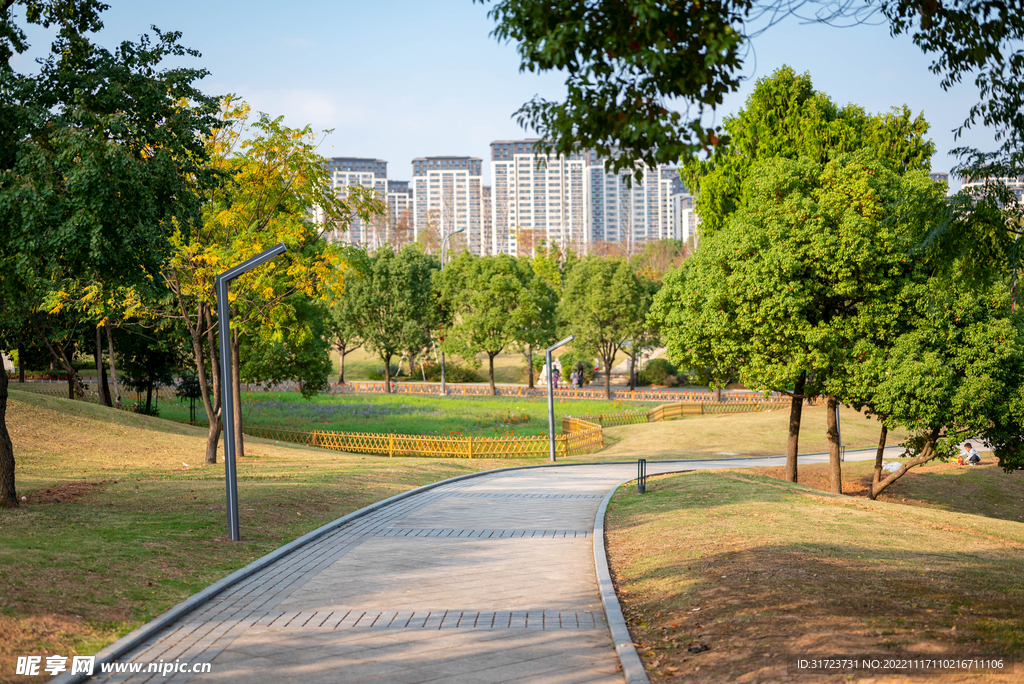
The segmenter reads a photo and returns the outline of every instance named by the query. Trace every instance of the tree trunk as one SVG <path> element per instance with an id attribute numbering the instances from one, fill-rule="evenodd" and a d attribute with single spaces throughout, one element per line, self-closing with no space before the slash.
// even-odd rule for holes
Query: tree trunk
<path id="1" fill-rule="evenodd" d="M 232 395 L 234 418 L 234 432 L 236 448 L 236 457 L 245 457 L 242 427 L 242 410 L 240 380 L 240 341 L 239 334 L 236 329 L 231 335 L 232 359 L 232 366 L 231 373 L 233 390 Z"/>
<path id="2" fill-rule="evenodd" d="M 884 424 L 881 429 L 878 448 L 876 454 L 875 465 L 873 475 L 872 484 L 869 493 L 869 498 L 873 500 L 878 496 L 876 490 L 881 480 L 882 467 L 883 461 L 883 453 L 885 448 L 887 437 L 887 428 Z"/>
<path id="3" fill-rule="evenodd" d="M 152 412 L 152 405 L 153 387 L 153 383 L 151 379 L 147 381 L 146 396 L 146 414 L 151 416 Z"/>
<path id="4" fill-rule="evenodd" d="M 891 474 L 883 480 L 879 482 L 877 486 L 873 485 L 871 490 L 872 498 L 877 498 L 878 495 L 892 484 L 902 477 L 912 468 L 927 462 L 935 458 L 935 445 L 941 430 L 937 428 L 932 431 L 926 444 L 920 455 L 909 461 L 904 462 L 899 470 Z"/>
<path id="5" fill-rule="evenodd" d="M 605 367 L 605 375 L 604 380 L 606 400 L 611 400 L 610 377 L 611 367 L 611 363 L 614 359 L 614 353 L 611 359 L 603 359 Z"/>
<path id="6" fill-rule="evenodd" d="M 109 387 L 108 376 L 105 364 L 101 364 L 101 369 L 102 377 L 101 375 L 102 386 L 106 399 L 106 406 L 111 407 L 113 406 Z"/>
<path id="7" fill-rule="evenodd" d="M 197 369 L 199 373 L 201 392 L 209 423 L 206 459 L 206 464 L 217 464 L 217 447 L 221 432 L 222 402 L 223 393 L 220 384 L 220 370 L 218 360 L 216 343 L 212 318 L 209 307 L 205 305 L 200 305 L 199 314 L 197 318 L 197 331 L 201 325 L 206 327 L 206 345 L 209 358 L 212 382 L 212 393 L 206 379 L 206 369 L 203 361 L 202 340 L 194 340 L 194 344 L 197 349 Z"/>
<path id="8" fill-rule="evenodd" d="M 96 343 L 96 347 L 95 351 L 96 355 L 96 370 L 97 374 L 96 378 L 97 390 L 100 404 L 104 406 L 110 407 L 111 403 L 108 395 L 106 391 L 106 384 L 104 375 L 104 366 L 102 356 L 102 331 L 98 325 L 95 329 Z"/>
<path id="9" fill-rule="evenodd" d="M 24 353 L 24 349 L 23 345 L 19 345 L 18 349 L 19 365 L 19 383 L 25 384 L 25 370 Z"/>
<path id="10" fill-rule="evenodd" d="M 6 372 L 0 372 L 0 508 L 14 508 L 19 506 L 15 483 L 15 462 L 12 442 L 6 426 L 6 412 L 8 397 L 8 380 Z M 23 356 L 19 349 L 19 362 Z"/>
<path id="11" fill-rule="evenodd" d="M 629 376 L 630 382 L 629 386 L 631 391 L 635 391 L 636 387 L 635 368 L 636 370 L 636 356 L 630 356 L 630 365 Z"/>
<path id="12" fill-rule="evenodd" d="M 795 384 L 791 404 L 791 410 L 789 422 L 789 428 L 785 480 L 794 483 L 798 482 L 798 465 L 799 433 L 802 415 L 803 397 L 806 381 L 806 372 L 802 372 Z"/>
<path id="13" fill-rule="evenodd" d="M 535 389 L 534 381 L 533 354 L 532 345 L 528 345 L 527 348 L 528 372 L 528 389 Z"/>
<path id="14" fill-rule="evenodd" d="M 842 494 L 840 451 L 838 428 L 836 418 L 836 411 L 838 404 L 836 397 L 828 396 L 826 405 L 827 435 L 829 446 L 829 460 L 830 492 L 838 494 Z"/>
<path id="15" fill-rule="evenodd" d="M 387 354 L 387 355 L 383 357 L 384 361 L 385 387 L 385 393 L 390 394 L 391 392 L 390 360 L 392 356 L 391 354 Z"/>
<path id="16" fill-rule="evenodd" d="M 713 388 L 713 401 L 717 403 L 722 403 L 722 388 Z"/>
<path id="17" fill-rule="evenodd" d="M 69 391 L 70 398 L 73 399 L 77 396 L 84 399 L 84 391 L 78 381 L 77 374 L 69 360 L 61 347 L 54 348 L 50 341 L 38 326 L 36 326 L 37 334 L 49 351 L 53 359 L 57 361 L 64 369 L 68 373 Z M 57 349 L 61 352 L 58 354 Z"/>
<path id="18" fill-rule="evenodd" d="M 488 352 L 489 362 L 489 380 L 490 388 L 492 396 L 497 396 L 495 383 L 494 378 L 494 354 Z"/>
<path id="19" fill-rule="evenodd" d="M 108 317 L 105 321 L 105 327 L 108 345 L 109 362 L 110 370 L 110 381 L 112 392 L 112 398 L 114 406 L 119 409 L 123 406 L 120 391 L 118 386 L 115 362 L 115 354 L 112 336 L 112 330 Z"/>
<path id="20" fill-rule="evenodd" d="M 337 349 L 340 355 L 340 371 L 338 381 L 339 384 L 344 384 L 345 360 L 345 351 L 346 345 L 343 343 L 337 343 Z"/>

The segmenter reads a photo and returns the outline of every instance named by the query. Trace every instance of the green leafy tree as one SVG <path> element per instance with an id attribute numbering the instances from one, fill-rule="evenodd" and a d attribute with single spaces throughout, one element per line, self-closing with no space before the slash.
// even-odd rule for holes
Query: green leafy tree
<path id="1" fill-rule="evenodd" d="M 532 340 L 533 333 L 526 333 L 526 327 L 538 320 L 530 287 L 535 275 L 526 260 L 502 254 L 480 258 L 464 251 L 460 256 L 450 263 L 437 279 L 440 302 L 451 318 L 443 344 L 446 350 L 468 360 L 482 352 L 488 355 L 488 377 L 492 395 L 496 395 L 493 358 L 528 335 Z"/>
<path id="2" fill-rule="evenodd" d="M 534 353 L 552 344 L 557 338 L 557 307 L 559 300 L 558 292 L 552 286 L 548 278 L 534 271 L 518 308 L 515 321 L 519 328 L 517 340 L 519 347 L 525 358 L 527 366 L 528 388 L 534 389 Z M 531 267 L 537 264 L 535 259 Z"/>
<path id="3" fill-rule="evenodd" d="M 274 326 L 261 326 L 259 333 L 242 338 L 240 348 L 242 361 L 240 375 L 243 382 L 278 384 L 289 380 L 298 381 L 303 397 L 309 398 L 329 388 L 331 365 L 329 353 L 329 309 L 323 301 L 301 295 L 290 298 L 288 307 L 276 307 L 272 314 Z"/>
<path id="4" fill-rule="evenodd" d="M 957 445 L 967 438 L 978 438 L 992 445 L 1001 465 L 1009 471 L 1024 464 L 1024 331 L 1020 314 L 1011 312 L 1009 297 L 1005 287 L 992 287 L 978 293 L 966 283 L 933 278 L 914 289 L 917 296 L 906 298 L 904 315 L 912 326 L 886 345 L 863 339 L 854 351 L 857 360 L 846 377 L 829 381 L 829 391 L 847 394 L 851 403 L 876 415 L 888 428 L 903 427 L 912 434 L 906 445 L 911 458 L 903 462 L 898 470 L 883 477 L 879 458 L 869 496 L 873 499 L 912 469 L 937 458 L 946 459 L 955 456 Z"/>
<path id="5" fill-rule="evenodd" d="M 638 173 L 634 161 L 643 160 L 650 166 L 691 158 L 728 140 L 718 127 L 705 127 L 706 115 L 722 104 L 724 96 L 738 89 L 751 34 L 770 29 L 779 20 L 793 15 L 805 21 L 836 24 L 886 21 L 894 35 L 910 35 L 914 43 L 933 58 L 930 71 L 941 76 L 940 86 L 946 90 L 972 76 L 980 95 L 969 111 L 963 128 L 980 124 L 995 130 L 1001 149 L 988 154 L 965 148 L 954 150 L 965 158 L 965 166 L 981 170 L 997 161 L 1002 170 L 987 175 L 1019 176 L 1023 158 L 1024 125 L 1020 116 L 1024 85 L 1024 15 L 1016 4 L 978 0 L 943 3 L 932 0 L 875 0 L 863 3 L 844 3 L 731 0 L 685 4 L 674 0 L 625 0 L 615 3 L 584 3 L 571 0 L 496 0 L 489 14 L 497 23 L 493 35 L 501 41 L 516 41 L 523 72 L 560 71 L 566 78 L 566 98 L 558 102 L 535 97 L 518 111 L 519 120 L 539 132 L 539 149 L 568 154 L 579 149 L 593 149 L 612 159 L 610 168 Z M 675 100 L 684 103 L 685 115 L 670 108 Z"/>
<path id="6" fill-rule="evenodd" d="M 638 359 L 645 351 L 657 347 L 660 343 L 659 331 L 656 325 L 647 318 L 653 298 L 660 288 L 659 283 L 654 280 L 644 276 L 638 276 L 639 291 L 640 295 L 637 305 L 637 314 L 626 331 L 626 338 L 628 343 L 623 345 L 623 350 L 630 360 L 630 389 L 635 391 L 637 383 Z"/>
<path id="7" fill-rule="evenodd" d="M 924 171 L 900 175 L 865 151 L 839 157 L 822 166 L 812 159 L 772 159 L 755 166 L 743 187 L 744 203 L 723 229 L 705 238 L 699 251 L 678 274 L 670 274 L 653 307 L 652 320 L 661 328 L 670 359 L 676 366 L 709 367 L 721 377 L 734 370 L 747 386 L 757 390 L 784 392 L 792 396 L 786 475 L 796 482 L 799 429 L 803 399 L 825 391 L 827 382 L 839 383 L 828 394 L 829 407 L 834 410 L 840 379 L 847 374 L 853 346 L 862 339 L 891 340 L 899 331 L 899 313 L 905 302 L 907 283 L 921 276 L 910 252 L 922 232 L 922 217 L 943 200 L 941 187 L 930 181 Z M 839 446 L 833 423 L 829 423 L 831 489 L 841 490 Z"/>
<path id="8" fill-rule="evenodd" d="M 646 314 L 643 305 L 644 293 L 641 284 L 625 260 L 588 255 L 571 271 L 558 309 L 559 319 L 564 329 L 575 336 L 574 347 L 592 352 L 601 360 L 605 373 L 605 391 L 607 400 L 611 398 L 610 371 L 617 353 Z"/>
<path id="9" fill-rule="evenodd" d="M 432 288 L 432 273 L 439 268 L 439 261 L 432 256 L 425 254 L 419 245 L 406 245 L 397 254 L 387 244 L 369 255 L 364 269 L 357 275 L 348 279 L 343 296 L 351 301 L 351 308 L 368 350 L 378 355 L 384 366 L 385 391 L 391 393 L 391 360 L 409 349 L 426 346 L 437 318 L 436 304 Z"/>
<path id="10" fill-rule="evenodd" d="M 194 54 L 178 45 L 178 33 L 159 33 L 108 51 L 93 44 L 87 34 L 100 29 L 103 4 L 86 0 L 66 2 L 5 2 L 0 10 L 0 157 L 0 298 L 28 308 L 28 315 L 41 298 L 36 288 L 50 283 L 97 282 L 112 290 L 131 287 L 154 277 L 169 251 L 168 236 L 177 226 L 190 224 L 198 217 L 200 204 L 196 187 L 205 178 L 203 136 L 212 123 L 216 104 L 192 85 L 205 71 L 183 68 L 163 68 L 163 61 Z M 28 49 L 22 22 L 58 28 L 50 54 L 33 74 L 17 74 L 10 66 L 11 57 Z M 0 418 L 0 505 L 16 506 L 13 453 L 6 429 Z M 5 413 L 7 377 L 0 379 L 0 417 Z M 77 386 L 75 369 L 58 356 L 57 360 Z"/>
<path id="11" fill-rule="evenodd" d="M 913 117 L 906 106 L 882 115 L 870 115 L 857 105 L 838 106 L 825 94 L 814 89 L 809 74 L 798 75 L 789 67 L 782 67 L 768 77 L 758 80 L 753 91 L 738 114 L 723 119 L 728 142 L 718 145 L 707 161 L 690 160 L 684 165 L 683 176 L 696 195 L 702 238 L 721 229 L 741 204 L 743 184 L 757 163 L 770 158 L 808 158 L 822 165 L 837 155 L 867 148 L 883 163 L 901 173 L 910 170 L 927 170 L 935 147 L 925 136 L 929 127 L 922 116 Z"/>
<path id="12" fill-rule="evenodd" d="M 344 385 L 345 369 L 345 359 L 347 355 L 363 347 L 365 341 L 359 326 L 359 321 L 351 298 L 345 297 L 343 291 L 333 295 L 329 308 L 329 316 L 327 324 L 330 337 L 339 355 L 340 367 L 338 382 Z M 355 247 L 344 247 L 343 265 L 345 275 L 343 281 L 361 276 L 368 269 L 369 259 L 366 251 Z"/>

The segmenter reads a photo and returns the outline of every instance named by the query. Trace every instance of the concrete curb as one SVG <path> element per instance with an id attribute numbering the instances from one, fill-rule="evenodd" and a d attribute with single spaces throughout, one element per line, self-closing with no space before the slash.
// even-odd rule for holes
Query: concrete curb
<path id="1" fill-rule="evenodd" d="M 646 671 L 633 643 L 612 582 L 604 542 L 604 520 L 607 507 L 610 500 L 619 487 L 633 479 L 621 482 L 610 489 L 603 499 L 596 515 L 593 538 L 593 550 L 599 590 L 609 628 L 625 679 L 627 684 L 651 684 Z"/>

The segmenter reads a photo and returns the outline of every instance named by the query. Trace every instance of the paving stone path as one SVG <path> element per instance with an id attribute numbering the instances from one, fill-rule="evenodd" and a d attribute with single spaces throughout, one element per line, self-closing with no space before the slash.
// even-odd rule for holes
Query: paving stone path
<path id="1" fill-rule="evenodd" d="M 229 588 L 119 660 L 123 662 L 211 662 L 211 673 L 198 675 L 116 674 L 97 677 L 106 682 L 282 682 L 493 683 L 534 682 L 555 683 L 624 681 L 598 593 L 593 554 L 594 520 L 604 494 L 613 486 L 636 475 L 636 465 L 606 464 L 501 472 L 442 485 L 389 505 L 335 530 Z M 648 474 L 697 468 L 778 465 L 778 458 L 731 462 L 649 463 Z"/>

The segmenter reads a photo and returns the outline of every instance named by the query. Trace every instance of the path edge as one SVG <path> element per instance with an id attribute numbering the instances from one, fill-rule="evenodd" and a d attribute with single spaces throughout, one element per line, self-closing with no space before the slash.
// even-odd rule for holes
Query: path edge
<path id="1" fill-rule="evenodd" d="M 632 478 L 619 483 L 608 491 L 602 501 L 595 518 L 593 540 L 593 552 L 599 590 L 607 622 L 618 658 L 627 684 L 650 684 L 650 680 L 634 644 L 619 603 L 611 576 L 605 547 L 604 522 L 607 506 L 618 488 L 632 480 Z"/>

